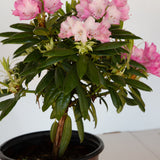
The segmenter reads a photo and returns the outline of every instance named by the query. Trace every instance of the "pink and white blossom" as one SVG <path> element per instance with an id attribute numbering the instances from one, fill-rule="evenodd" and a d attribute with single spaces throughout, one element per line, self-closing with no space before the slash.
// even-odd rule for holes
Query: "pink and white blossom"
<path id="1" fill-rule="evenodd" d="M 89 3 L 91 3 L 87 0 L 81 0 L 79 4 L 76 5 L 76 9 L 78 13 L 77 16 L 82 20 L 84 20 L 88 18 L 91 14 L 91 13 L 89 9 Z"/>
<path id="2" fill-rule="evenodd" d="M 89 5 L 89 9 L 91 12 L 92 16 L 96 18 L 97 19 L 99 19 L 103 17 L 105 13 L 106 7 L 107 9 L 108 1 L 109 0 L 100 0 L 96 1 L 98 0 L 93 0 Z"/>
<path id="3" fill-rule="evenodd" d="M 95 38 L 97 34 L 97 30 L 100 24 L 98 23 L 96 23 L 94 18 L 90 16 L 90 18 L 89 16 L 85 22 L 85 26 L 87 33 L 87 37 L 90 39 L 94 38 L 94 36 Z"/>
<path id="4" fill-rule="evenodd" d="M 87 41 L 87 31 L 86 31 L 84 23 L 80 21 L 76 21 L 73 27 L 72 26 L 72 30 L 74 37 L 75 41 L 81 41 L 82 43 L 86 43 Z"/>
<path id="5" fill-rule="evenodd" d="M 136 47 L 133 48 L 133 52 L 131 56 L 131 59 L 136 61 L 142 64 L 146 67 L 148 73 L 150 73 L 160 77 L 160 54 L 156 51 L 157 49 L 155 44 L 154 46 L 153 42 L 149 47 L 149 45 L 146 41 L 145 46 L 145 48 L 144 49 L 140 49 Z"/>
<path id="6" fill-rule="evenodd" d="M 15 10 L 13 10 L 13 15 L 18 16 L 19 16 L 20 20 L 29 20 L 35 18 L 41 11 L 41 7 L 40 9 L 39 2 L 36 0 L 17 0 L 14 4 Z"/>
<path id="7" fill-rule="evenodd" d="M 108 7 L 107 11 L 107 15 L 106 15 L 108 19 L 108 20 L 110 23 L 111 24 L 119 24 L 121 16 L 121 12 L 119 11 L 115 5 L 111 5 L 113 6 Z"/>
<path id="8" fill-rule="evenodd" d="M 127 6 L 121 7 L 120 6 L 119 10 L 121 13 L 121 15 L 120 20 L 124 21 L 129 19 L 129 9 L 130 11 L 129 5 L 125 5 Z"/>
<path id="9" fill-rule="evenodd" d="M 46 11 L 46 12 L 51 14 L 55 13 L 58 9 L 60 9 L 63 3 L 62 4 L 60 0 L 43 0 L 44 2 L 44 11 Z"/>
<path id="10" fill-rule="evenodd" d="M 116 4 L 116 7 L 125 7 L 123 6 L 127 5 L 127 0 L 112 0 L 112 2 L 115 6 Z"/>

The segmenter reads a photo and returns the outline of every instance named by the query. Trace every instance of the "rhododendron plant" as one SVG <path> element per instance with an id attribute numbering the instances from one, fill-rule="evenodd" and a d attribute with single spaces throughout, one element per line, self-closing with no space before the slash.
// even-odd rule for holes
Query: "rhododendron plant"
<path id="1" fill-rule="evenodd" d="M 94 102 L 98 99 L 101 105 L 102 102 L 108 107 L 105 97 L 109 95 L 118 113 L 122 111 L 125 105 L 138 105 L 141 110 L 145 112 L 145 106 L 140 91 L 151 91 L 152 89 L 146 84 L 141 81 L 141 78 L 147 78 L 150 73 L 160 77 L 160 55 L 156 50 L 156 46 L 152 43 L 150 46 L 147 42 L 144 49 L 139 49 L 134 45 L 134 41 L 141 38 L 123 28 L 123 24 L 129 17 L 129 8 L 127 0 L 71 0 L 70 4 L 67 0 L 65 9 L 62 8 L 62 2 L 59 0 L 16 0 L 14 6 L 13 15 L 17 16 L 22 20 L 31 20 L 31 23 L 17 23 L 10 26 L 12 28 L 18 30 L 10 32 L 5 32 L 0 34 L 1 37 L 7 37 L 1 41 L 4 44 L 22 44 L 13 54 L 14 59 L 22 56 L 25 58 L 17 59 L 18 63 L 13 67 L 10 66 L 9 59 L 4 58 L 0 61 L 9 78 L 0 81 L 1 86 L 0 91 L 0 97 L 11 95 L 14 97 L 0 101 L 0 120 L 2 120 L 14 107 L 18 101 L 29 93 L 35 94 L 37 103 L 41 97 L 44 103 L 39 104 L 43 112 L 51 108 L 51 114 L 50 118 L 54 119 L 50 134 L 53 145 L 53 151 L 54 157 L 63 157 L 66 149 L 70 141 L 71 135 L 71 119 L 68 110 L 73 109 L 78 132 L 81 143 L 84 139 L 84 131 L 83 122 L 86 120 L 91 120 L 90 116 L 92 116 L 96 127 L 97 123 L 97 117 Z M 37 75 L 40 79 L 35 88 L 30 88 L 29 84 Z"/>

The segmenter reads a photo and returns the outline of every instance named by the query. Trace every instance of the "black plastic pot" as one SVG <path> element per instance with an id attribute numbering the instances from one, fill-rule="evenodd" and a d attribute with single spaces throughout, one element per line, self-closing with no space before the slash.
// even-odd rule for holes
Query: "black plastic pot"
<path id="1" fill-rule="evenodd" d="M 52 149 L 52 144 L 50 141 L 49 131 L 43 131 L 41 132 L 37 132 L 23 135 L 12 139 L 6 142 L 2 145 L 0 147 L 0 160 L 11 160 L 20 159 L 22 160 L 21 156 L 29 156 L 35 154 L 35 156 L 39 155 L 44 152 L 46 152 L 50 153 Z M 64 157 L 65 160 L 98 160 L 98 156 L 103 149 L 104 149 L 104 145 L 101 139 L 94 135 L 86 133 L 85 134 L 84 142 L 80 144 L 77 131 L 73 131 L 71 141 Z"/>

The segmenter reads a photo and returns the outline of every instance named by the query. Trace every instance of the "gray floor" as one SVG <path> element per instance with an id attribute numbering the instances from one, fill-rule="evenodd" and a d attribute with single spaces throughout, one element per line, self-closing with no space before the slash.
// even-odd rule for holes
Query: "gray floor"
<path id="1" fill-rule="evenodd" d="M 156 129 L 154 130 L 141 131 L 131 132 L 125 132 L 109 133 L 102 135 L 100 135 L 105 145 L 105 149 L 104 150 L 100 155 L 100 156 L 99 160 L 160 160 L 160 129 Z"/>

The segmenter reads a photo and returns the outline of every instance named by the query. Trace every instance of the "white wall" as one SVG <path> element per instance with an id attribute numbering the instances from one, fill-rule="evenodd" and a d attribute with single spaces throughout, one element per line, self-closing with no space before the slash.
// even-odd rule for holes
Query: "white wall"
<path id="1" fill-rule="evenodd" d="M 94 129 L 94 124 L 86 122 L 85 127 L 85 131 L 93 133 L 101 133 L 115 131 L 128 131 L 158 128 L 160 127 L 160 107 L 159 103 L 160 95 L 160 79 L 154 76 L 150 76 L 147 82 L 153 89 L 153 93 L 143 93 L 143 97 L 146 103 L 146 112 L 142 113 L 137 107 L 130 107 L 126 106 L 121 114 L 117 114 L 115 109 L 112 104 L 108 97 L 109 110 L 107 113 L 105 106 L 101 105 L 101 107 L 97 102 L 98 125 L 96 129 Z M 8 116 L 0 122 L 0 144 L 6 140 L 13 137 L 21 134 L 30 132 L 34 131 L 45 130 L 49 129 L 52 122 L 49 118 L 50 112 L 42 113 L 41 109 L 35 103 L 35 97 L 29 94 L 28 97 L 23 98 L 16 106 Z M 159 52 L 160 50 L 160 10 L 159 8 L 160 4 L 160 0 L 128 0 L 131 8 L 131 19 L 126 22 L 125 28 L 142 37 L 149 42 L 154 42 L 158 47 Z M 9 26 L 10 24 L 18 22 L 18 18 L 11 15 L 11 9 L 13 9 L 14 0 L 0 0 L 0 32 L 9 30 Z M 16 45 L 6 45 L 4 46 L 0 44 L 0 59 L 4 56 L 10 56 L 12 52 L 16 49 Z M 75 128 L 75 124 L 73 124 L 73 128 Z"/>

